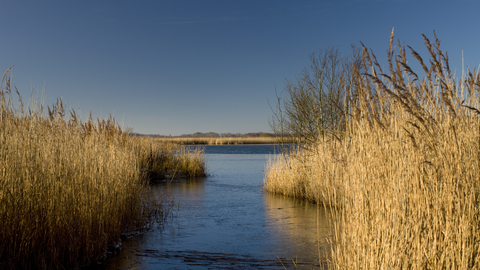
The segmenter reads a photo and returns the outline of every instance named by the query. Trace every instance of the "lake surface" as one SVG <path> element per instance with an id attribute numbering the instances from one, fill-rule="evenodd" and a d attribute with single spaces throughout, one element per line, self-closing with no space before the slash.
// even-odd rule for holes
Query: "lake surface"
<path id="1" fill-rule="evenodd" d="M 296 269 L 295 264 L 300 269 L 320 268 L 319 258 L 323 262 L 326 248 L 326 238 L 329 232 L 325 211 L 322 207 L 299 200 L 263 193 L 262 189 L 264 169 L 270 155 L 280 152 L 271 145 L 213 145 L 205 146 L 206 160 L 210 176 L 203 179 L 176 181 L 157 184 L 154 188 L 156 192 L 169 194 L 179 206 L 165 224 L 141 235 L 134 236 L 124 241 L 117 256 L 108 259 L 94 269 L 285 269 Z"/>

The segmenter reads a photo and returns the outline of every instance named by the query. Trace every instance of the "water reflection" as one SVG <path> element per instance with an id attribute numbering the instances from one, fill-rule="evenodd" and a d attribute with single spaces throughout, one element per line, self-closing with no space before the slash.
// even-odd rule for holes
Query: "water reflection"
<path id="1" fill-rule="evenodd" d="M 159 196 L 175 199 L 176 201 L 183 202 L 187 201 L 200 202 L 204 200 L 205 192 L 205 179 L 201 178 L 202 179 L 182 180 L 177 180 L 161 182 L 154 185 L 152 188 Z M 185 199 L 188 198 L 188 200 Z"/>
<path id="2" fill-rule="evenodd" d="M 264 194 L 265 214 L 273 232 L 279 235 L 283 249 L 278 251 L 284 256 L 287 257 L 295 256 L 295 260 L 301 265 L 324 265 L 328 256 L 330 248 L 327 242 L 327 239 L 331 233 L 327 218 L 327 211 L 321 206 L 303 201 L 278 195 Z"/>
<path id="3" fill-rule="evenodd" d="M 166 194 L 181 206 L 174 212 L 174 217 L 161 227 L 140 235 L 134 236 L 124 241 L 118 254 L 92 269 L 231 269 L 285 269 L 296 269 L 295 262 L 300 269 L 311 269 L 320 267 L 319 258 L 325 260 L 318 252 L 327 249 L 326 238 L 329 232 L 324 210 L 312 204 L 298 200 L 262 193 L 263 171 L 268 154 L 272 152 L 273 146 L 257 146 L 228 146 L 206 147 L 207 164 L 212 175 L 204 179 L 174 181 L 161 183 L 153 187 L 158 194 Z"/>

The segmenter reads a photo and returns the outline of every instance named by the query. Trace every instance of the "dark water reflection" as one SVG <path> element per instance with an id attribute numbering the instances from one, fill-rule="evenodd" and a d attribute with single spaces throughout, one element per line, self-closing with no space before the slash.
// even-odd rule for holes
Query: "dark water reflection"
<path id="1" fill-rule="evenodd" d="M 270 145 L 223 145 L 221 146 L 206 146 L 206 158 L 211 176 L 204 179 L 162 183 L 153 187 L 159 192 L 169 194 L 180 207 L 166 224 L 141 235 L 132 237 L 123 242 L 119 255 L 107 260 L 94 269 L 254 269 L 295 269 L 295 263 L 301 268 L 319 268 L 319 252 L 327 247 L 325 243 L 328 232 L 328 226 L 324 210 L 312 204 L 279 196 L 262 193 L 263 173 L 268 154 L 279 152 Z"/>

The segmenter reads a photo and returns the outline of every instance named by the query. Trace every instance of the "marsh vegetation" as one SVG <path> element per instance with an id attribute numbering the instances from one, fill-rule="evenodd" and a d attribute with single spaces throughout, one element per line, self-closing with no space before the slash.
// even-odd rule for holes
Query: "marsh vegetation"
<path id="1" fill-rule="evenodd" d="M 142 147 L 138 156 L 141 157 L 139 161 L 139 166 L 144 174 L 144 177 L 154 182 L 158 181 L 185 178 L 191 178 L 206 177 L 206 166 L 204 156 L 204 150 L 201 148 L 188 148 L 177 143 L 147 137 L 136 138 L 141 142 Z"/>
<path id="2" fill-rule="evenodd" d="M 437 38 L 432 42 L 424 36 L 429 59 L 425 61 L 414 49 L 399 43 L 395 46 L 391 33 L 387 67 L 380 66 L 373 52 L 364 47 L 354 48 L 350 56 L 341 57 L 336 49 L 328 49 L 311 57 L 312 66 L 293 81 L 288 82 L 284 94 L 278 96 L 272 126 L 281 144 L 295 143 L 297 148 L 272 159 L 265 170 L 264 189 L 269 192 L 308 200 L 330 208 L 331 235 L 328 239 L 330 251 L 326 256 L 330 269 L 475 269 L 480 267 L 480 187 L 479 182 L 480 160 L 480 71 L 465 70 L 459 80 L 450 70 L 447 54 L 440 49 L 440 42 Z M 116 123 L 114 118 L 81 120 L 74 110 L 67 111 L 60 99 L 49 108 L 34 98 L 25 105 L 13 86 L 7 71 L 3 77 L 0 95 L 0 262 L 0 268 L 31 269 L 56 269 L 81 267 L 105 256 L 108 247 L 117 244 L 121 235 L 149 228 L 165 216 L 163 198 L 151 195 L 149 180 L 205 177 L 204 151 L 178 146 L 182 144 L 220 144 L 271 143 L 272 138 L 163 138 L 133 137 Z M 417 73 L 407 61 L 407 49 L 417 62 L 423 74 Z"/>
<path id="3" fill-rule="evenodd" d="M 426 61 L 414 49 L 399 42 L 396 47 L 392 30 L 388 52 L 388 66 L 384 69 L 378 62 L 373 52 L 362 46 L 360 62 L 353 61 L 347 77 L 343 77 L 339 87 L 330 89 L 343 95 L 341 100 L 325 98 L 337 111 L 328 129 L 318 124 L 328 120 L 320 114 L 311 114 L 305 119 L 314 124 L 306 144 L 287 156 L 272 160 L 267 167 L 264 182 L 264 189 L 270 192 L 310 200 L 331 208 L 332 231 L 330 269 L 479 269 L 480 245 L 480 187 L 479 183 L 480 159 L 480 131 L 479 106 L 480 72 L 466 70 L 458 80 L 450 70 L 447 54 L 440 49 L 440 42 L 436 36 L 433 42 L 423 36 L 430 57 Z M 301 127 L 305 120 L 292 117 L 302 113 L 303 107 L 290 109 L 293 114 L 285 114 L 286 107 L 280 106 L 276 112 L 278 129 L 292 124 Z M 286 104 L 299 104 L 295 98 L 302 93 L 297 86 L 286 98 Z M 423 74 L 417 73 L 407 61 L 407 49 L 417 62 Z"/>
<path id="4" fill-rule="evenodd" d="M 193 154 L 186 152 L 173 152 L 174 148 L 132 137 L 119 126 L 113 118 L 93 120 L 91 116 L 83 122 L 74 110 L 66 111 L 61 99 L 50 107 L 33 98 L 26 105 L 13 85 L 7 71 L 3 76 L 0 94 L 0 269 L 72 269 L 91 263 L 105 255 L 109 246 L 118 244 L 121 235 L 149 228 L 164 216 L 164 198 L 151 196 L 148 182 L 149 172 L 172 169 L 185 171 L 188 176 L 194 177 L 204 174 L 205 168 L 201 151 Z"/>

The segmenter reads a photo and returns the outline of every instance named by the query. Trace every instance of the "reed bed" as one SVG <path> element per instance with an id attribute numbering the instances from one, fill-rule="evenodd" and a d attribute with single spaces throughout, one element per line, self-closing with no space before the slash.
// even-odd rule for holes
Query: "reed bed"
<path id="1" fill-rule="evenodd" d="M 279 144 L 279 138 L 273 137 L 161 137 L 154 139 L 162 142 L 166 142 L 179 144 L 184 145 L 230 145 L 253 144 Z"/>
<path id="2" fill-rule="evenodd" d="M 74 269 L 88 264 L 105 256 L 109 246 L 116 245 L 123 234 L 148 228 L 154 222 L 163 217 L 162 199 L 151 196 L 146 173 L 140 169 L 145 160 L 150 160 L 153 153 L 141 150 L 149 147 L 154 151 L 160 150 L 160 146 L 153 146 L 130 136 L 128 132 L 124 132 L 111 116 L 109 119 L 93 121 L 91 116 L 85 121 L 81 121 L 72 109 L 67 119 L 63 103 L 60 99 L 50 108 L 34 100 L 25 105 L 17 91 L 19 101 L 14 102 L 11 79 L 7 76 L 8 69 L 3 77 L 0 94 L 0 269 Z M 184 155 L 183 160 L 188 158 Z"/>
<path id="3" fill-rule="evenodd" d="M 178 179 L 185 178 L 193 178 L 204 177 L 207 175 L 203 149 L 199 148 L 190 148 L 168 141 L 164 141 L 148 137 L 141 137 L 136 139 L 141 143 L 142 147 L 137 149 L 141 152 L 137 154 L 142 157 L 140 160 L 139 165 L 146 178 L 153 182 L 157 181 Z"/>
<path id="4" fill-rule="evenodd" d="M 480 86 L 480 75 L 479 71 L 468 72 L 458 81 L 450 71 L 447 56 L 439 48 L 440 42 L 436 37 L 433 43 L 424 36 L 426 46 L 430 54 L 429 67 L 414 50 L 409 49 L 426 74 L 422 78 L 412 71 L 406 60 L 405 45 L 398 44 L 399 53 L 394 58 L 393 31 L 388 52 L 389 60 L 389 75 L 385 75 L 372 52 L 364 48 L 363 61 L 367 74 L 356 73 L 356 106 L 349 112 L 345 133 L 323 141 L 308 150 L 299 150 L 288 157 L 275 159 L 267 166 L 264 187 L 267 191 L 306 199 L 332 207 L 332 229 L 330 269 L 480 269 L 480 154 L 479 90 Z"/>

